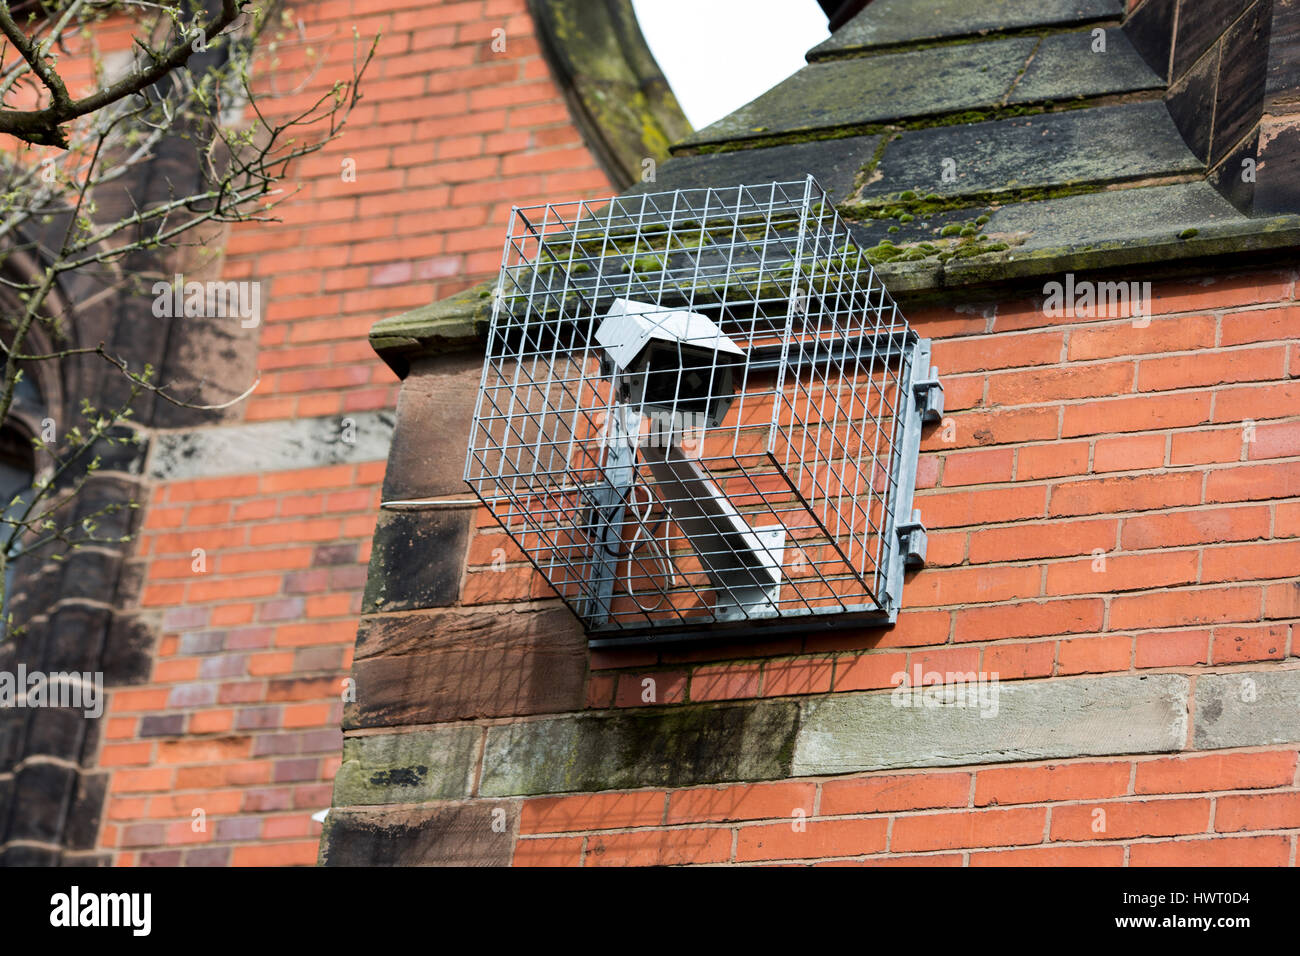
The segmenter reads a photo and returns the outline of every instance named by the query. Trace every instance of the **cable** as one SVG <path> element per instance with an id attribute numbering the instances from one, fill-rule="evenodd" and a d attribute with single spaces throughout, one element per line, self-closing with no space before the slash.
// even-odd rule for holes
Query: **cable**
<path id="1" fill-rule="evenodd" d="M 653 547 L 657 554 L 653 559 L 661 575 L 667 579 L 669 589 L 675 586 L 675 569 L 668 551 L 671 513 L 665 504 L 665 516 L 661 523 L 663 528 L 663 541 L 662 546 L 652 532 L 646 533 L 649 519 L 653 511 L 655 496 L 650 487 L 640 480 L 635 480 L 629 491 L 628 507 L 636 514 L 636 526 L 633 537 L 626 552 L 627 564 L 624 576 L 624 587 L 633 602 L 644 613 L 660 610 L 667 598 L 665 591 L 661 588 L 658 602 L 652 607 L 647 607 L 640 602 L 632 586 L 632 562 L 644 536 L 645 544 Z M 641 511 L 634 502 L 639 488 L 645 490 L 646 496 L 645 510 Z"/>

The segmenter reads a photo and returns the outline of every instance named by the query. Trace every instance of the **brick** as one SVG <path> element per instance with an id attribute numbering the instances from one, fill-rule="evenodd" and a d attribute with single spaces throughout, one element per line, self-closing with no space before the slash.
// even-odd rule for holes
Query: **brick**
<path id="1" fill-rule="evenodd" d="M 119 770 L 114 772 L 110 792 L 117 793 L 157 792 L 171 789 L 174 774 L 170 768 L 151 768 L 142 770 Z"/>
<path id="2" fill-rule="evenodd" d="M 1274 464 L 1252 465 L 1221 468 L 1211 471 L 1206 479 L 1205 502 L 1258 501 L 1273 498 L 1294 498 L 1300 496 L 1300 462 L 1285 462 Z"/>
<path id="3" fill-rule="evenodd" d="M 1099 636 L 1060 641 L 1058 652 L 1057 674 L 1064 675 L 1116 672 L 1129 670 L 1132 651 L 1132 638 L 1125 636 L 1103 637 Z"/>
<path id="4" fill-rule="evenodd" d="M 1161 467 L 1164 463 L 1166 447 L 1165 435 L 1155 434 L 1097 440 L 1094 448 L 1092 469 L 1094 473 L 1153 469 Z"/>
<path id="5" fill-rule="evenodd" d="M 1284 793 L 1221 796 L 1216 800 L 1215 828 L 1217 832 L 1234 832 L 1246 830 L 1291 829 L 1300 828 L 1300 792 L 1293 791 Z"/>
<path id="6" fill-rule="evenodd" d="M 935 568 L 956 566 L 965 563 L 966 552 L 967 532 L 963 531 L 945 533 L 936 531 L 928 534 L 926 562 L 927 567 Z"/>
<path id="7" fill-rule="evenodd" d="M 1042 842 L 1048 813 L 1044 807 L 1006 810 L 980 810 L 964 812 L 900 816 L 895 819 L 890 844 L 890 852 L 895 852 L 1035 844 Z"/>
<path id="8" fill-rule="evenodd" d="M 1026 560 L 1087 554 L 1099 549 L 1110 551 L 1115 545 L 1119 522 L 1114 518 L 1025 523 L 1006 527 L 977 530 L 971 535 L 970 560 L 972 564 L 999 561 Z"/>
<path id="9" fill-rule="evenodd" d="M 897 622 L 893 628 L 882 635 L 879 629 L 865 632 L 870 635 L 869 643 L 864 644 L 859 641 L 853 644 L 854 648 L 869 647 L 883 649 L 920 646 L 946 642 L 950 629 L 951 614 L 947 611 L 930 611 L 904 608 L 900 613 Z M 814 639 L 810 638 L 805 641 L 811 651 Z"/>
<path id="10" fill-rule="evenodd" d="M 1291 381 L 1273 385 L 1247 385 L 1221 388 L 1216 393 L 1214 422 L 1240 424 L 1248 421 L 1260 421 L 1294 416 L 1300 404 L 1300 381 Z"/>
<path id="11" fill-rule="evenodd" d="M 938 456 L 933 454 L 927 454 L 918 456 L 915 489 L 932 488 L 937 486 L 942 459 Z"/>
<path id="12" fill-rule="evenodd" d="M 174 659 L 170 660 L 156 660 L 153 669 L 153 679 L 155 683 L 168 683 L 192 680 L 199 676 L 201 662 L 193 659 Z"/>
<path id="13" fill-rule="evenodd" d="M 1124 848 L 1120 846 L 1051 846 L 1018 849 L 974 852 L 970 854 L 969 866 L 1022 867 L 1121 867 L 1124 862 Z"/>
<path id="14" fill-rule="evenodd" d="M 964 865 L 963 854 L 932 854 L 916 854 L 886 857 L 882 856 L 871 857 L 858 861 L 839 861 L 817 865 L 858 865 L 866 867 L 960 867 Z"/>
<path id="15" fill-rule="evenodd" d="M 1010 481 L 1013 473 L 1015 453 L 1013 449 L 1006 448 L 952 454 L 945 457 L 943 468 L 943 486 L 948 487 Z"/>
<path id="16" fill-rule="evenodd" d="M 958 642 L 992 640 L 1004 638 L 1031 637 L 1097 631 L 1101 629 L 1105 610 L 1104 601 L 1097 598 L 1037 602 L 1021 602 L 993 607 L 957 609 L 953 640 Z"/>
<path id="17" fill-rule="evenodd" d="M 189 725 L 190 732 L 194 734 L 221 733 L 228 733 L 232 728 L 235 714 L 230 710 L 196 712 L 191 718 Z"/>
<path id="18" fill-rule="evenodd" d="M 146 765 L 152 762 L 153 752 L 153 744 L 148 742 L 135 743 L 105 744 L 101 748 L 99 763 L 106 767 L 114 767 L 136 765 Z"/>
<path id="19" fill-rule="evenodd" d="M 1211 802 L 1207 799 L 1178 799 L 1115 801 L 1098 804 L 1065 805 L 1053 809 L 1050 839 L 1054 841 L 1086 841 L 1123 839 L 1203 833 L 1209 828 Z M 1105 811 L 1103 830 L 1103 818 L 1096 812 L 1099 808 Z M 1099 829 L 1094 830 L 1094 821 Z"/>
<path id="20" fill-rule="evenodd" d="M 1068 347 L 1068 357 L 1070 362 L 1128 355 L 1158 355 L 1170 352 L 1210 347 L 1214 345 L 1216 331 L 1214 318 L 1208 314 L 1172 319 L 1153 319 L 1144 327 L 1135 327 L 1132 319 L 1071 331 Z"/>
<path id="21" fill-rule="evenodd" d="M 1008 334 L 982 338 L 978 348 L 972 348 L 968 342 L 936 342 L 933 349 L 933 363 L 945 371 L 954 373 L 1026 366 L 1055 364 L 1060 361 L 1065 337 L 1064 332 L 1052 331 L 1040 333 Z"/>
<path id="22" fill-rule="evenodd" d="M 1012 406 L 1114 396 L 1131 392 L 1134 379 L 1134 364 L 1130 361 L 1091 365 L 1072 365 L 1056 368 L 1028 369 L 1009 373 L 993 374 L 988 377 L 988 404 Z"/>
<path id="23" fill-rule="evenodd" d="M 924 676 L 933 672 L 944 674 L 946 679 L 948 674 L 965 674 L 977 671 L 979 666 L 980 649 L 972 647 L 962 647 L 915 651 L 909 657 L 908 673 L 913 686 L 917 683 L 914 679 L 918 668 Z"/>
<path id="24" fill-rule="evenodd" d="M 717 787 L 710 787 L 673 791 L 669 796 L 667 824 L 772 819 L 792 820 L 796 810 L 803 810 L 805 815 L 812 816 L 816 791 L 815 784 L 794 782 Z"/>
<path id="25" fill-rule="evenodd" d="M 950 412 L 967 410 L 982 404 L 985 387 L 985 377 L 981 375 L 958 377 L 945 375 L 943 379 L 945 394 L 945 408 Z"/>
<path id="26" fill-rule="evenodd" d="M 1211 663 L 1218 664 L 1268 660 L 1281 660 L 1286 657 L 1289 626 L 1284 624 L 1214 628 Z"/>
<path id="27" fill-rule="evenodd" d="M 972 310 L 968 311 L 942 306 L 910 309 L 908 313 L 909 324 L 914 328 L 923 328 L 922 336 L 948 338 L 957 336 L 981 334 L 988 329 L 989 321 L 986 313 L 992 310 Z"/>
<path id="28" fill-rule="evenodd" d="M 1125 518 L 1120 537 L 1122 547 L 1126 550 L 1141 550 L 1189 545 L 1251 540 L 1267 536 L 1270 522 L 1269 509 L 1265 506 L 1187 510 L 1163 514 L 1144 515 Z"/>
<path id="29" fill-rule="evenodd" d="M 1174 466 L 1181 465 L 1234 462 L 1241 460 L 1244 442 L 1242 428 L 1208 430 L 1200 428 L 1173 434 L 1170 449 L 1170 464 Z"/>
<path id="30" fill-rule="evenodd" d="M 691 677 L 690 688 L 690 700 L 695 701 L 718 700 L 757 697 L 759 693 L 760 664 L 745 665 L 721 665 L 696 668 Z"/>
<path id="31" fill-rule="evenodd" d="M 1190 363 L 1184 355 L 1140 361 L 1138 371 L 1138 391 L 1158 391 L 1256 381 L 1270 381 L 1284 377 L 1286 361 L 1286 348 L 1283 344 L 1264 348 L 1237 349 L 1198 356 Z"/>
<path id="32" fill-rule="evenodd" d="M 1065 483 L 1052 487 L 1050 513 L 1052 517 L 1126 512 L 1158 509 L 1200 503 L 1201 477 L 1198 473 L 1123 476 Z"/>
<path id="33" fill-rule="evenodd" d="M 587 687 L 586 704 L 587 708 L 605 708 L 611 706 L 617 681 L 613 675 L 597 675 L 589 676 Z M 620 681 L 623 675 L 619 675 Z"/>
<path id="34" fill-rule="evenodd" d="M 1265 341 L 1287 341 L 1294 338 L 1295 330 L 1300 327 L 1300 306 L 1293 305 L 1288 307 L 1235 312 L 1223 316 L 1220 323 L 1220 344 L 1226 346 Z"/>
<path id="35" fill-rule="evenodd" d="M 317 840 L 234 847 L 230 864 L 236 867 L 259 866 L 313 865 L 317 862 L 318 844 Z"/>
<path id="36" fill-rule="evenodd" d="M 318 727 L 336 724 L 341 714 L 335 714 L 335 704 L 311 704 L 285 707 L 282 725 L 286 728 L 305 727 Z"/>
<path id="37" fill-rule="evenodd" d="M 1208 663 L 1210 634 L 1208 630 L 1143 633 L 1135 636 L 1135 667 L 1142 668 L 1184 666 Z"/>
<path id="38" fill-rule="evenodd" d="M 1286 537 L 1300 537 L 1300 502 L 1277 503 L 1275 521 L 1272 535 L 1279 538 Z"/>
<path id="39" fill-rule="evenodd" d="M 1060 442 L 1022 447 L 1018 450 L 1016 476 L 1018 481 L 1028 481 L 1046 478 L 1085 474 L 1089 469 L 1090 443 L 1086 441 L 1074 442 Z"/>
<path id="40" fill-rule="evenodd" d="M 160 710 L 168 707 L 168 701 L 173 691 L 167 688 L 157 689 L 137 690 L 119 689 L 114 691 L 109 702 L 109 708 L 111 712 Z"/>
<path id="41" fill-rule="evenodd" d="M 521 839 L 516 842 L 511 866 L 532 867 L 578 866 L 582 862 L 583 837 Z"/>
<path id="42" fill-rule="evenodd" d="M 1047 488 L 1021 487 L 1006 489 L 918 494 L 913 505 L 922 512 L 922 519 L 928 528 L 979 526 L 1000 522 L 1043 517 L 1046 510 Z"/>
<path id="43" fill-rule="evenodd" d="M 1220 790 L 1263 789 L 1288 786 L 1293 781 L 1297 757 L 1295 751 L 1277 751 L 1273 752 L 1213 754 L 1202 756 L 1164 758 L 1138 762 L 1134 792 L 1141 794 L 1167 794 L 1205 792 Z M 1223 829 L 1220 825 L 1224 798 L 1220 798 L 1215 829 Z"/>
<path id="44" fill-rule="evenodd" d="M 854 779 L 831 780 L 823 784 L 819 812 L 823 816 L 958 807 L 965 807 L 969 803 L 971 775 L 966 773 L 928 773 L 922 774 L 889 775 Z"/>
<path id="45" fill-rule="evenodd" d="M 520 833 L 556 833 L 591 830 L 614 829 L 660 825 L 663 821 L 667 796 L 661 792 L 644 791 L 632 793 L 596 794 L 532 799 L 523 803 L 520 815 Z"/>
<path id="46" fill-rule="evenodd" d="M 1236 622 L 1257 619 L 1260 613 L 1261 589 L 1257 587 L 1229 587 L 1231 588 L 1179 589 L 1157 593 L 1119 596 L 1112 600 L 1108 624 L 1110 630 L 1127 630 L 1137 628 L 1174 627 L 1226 622 Z"/>
<path id="47" fill-rule="evenodd" d="M 1131 769 L 1129 761 L 1101 763 L 1075 763 L 1028 767 L 1016 767 L 982 770 L 977 773 L 974 802 L 975 806 L 1003 805 L 1097 799 L 1119 796 L 1127 793 Z"/>
<path id="48" fill-rule="evenodd" d="M 1246 445 L 1247 459 L 1254 460 L 1300 456 L 1300 422 L 1261 424 L 1254 427 L 1252 438 Z"/>
<path id="49" fill-rule="evenodd" d="M 1288 866 L 1291 852 L 1291 837 L 1273 836 L 1198 839 L 1134 844 L 1130 849 L 1129 866 L 1173 867 Z"/>
<path id="50" fill-rule="evenodd" d="M 1198 576 L 1199 553 L 1193 550 L 1184 550 L 1135 555 L 1098 555 L 1090 559 L 1056 563 L 1048 566 L 1045 589 L 1047 595 L 1098 593 L 1102 594 L 1194 583 Z"/>
<path id="51" fill-rule="evenodd" d="M 742 827 L 737 835 L 736 862 L 765 860 L 800 859 L 863 855 L 883 851 L 886 845 L 889 821 L 883 818 L 848 820 L 811 820 L 802 822 L 802 829 L 796 830 L 794 820 L 777 824 Z"/>
<path id="52" fill-rule="evenodd" d="M 835 661 L 833 657 L 803 657 L 793 659 L 768 661 L 764 664 L 762 690 L 763 696 L 767 697 L 830 692 Z"/>
<path id="53" fill-rule="evenodd" d="M 251 577 L 223 578 L 193 581 L 188 586 L 186 594 L 187 600 L 195 602 L 215 601 L 238 598 L 261 597 L 277 594 L 280 590 L 281 578 L 277 575 Z"/>
<path id="54" fill-rule="evenodd" d="M 160 824 L 139 824 L 123 828 L 121 842 L 123 847 L 153 846 L 162 844 L 165 840 L 166 828 Z"/>
<path id="55" fill-rule="evenodd" d="M 255 475 L 246 475 L 178 482 L 166 486 L 166 500 L 171 503 L 175 503 L 210 500 L 225 500 L 249 496 L 257 492 L 259 478 Z"/>
<path id="56" fill-rule="evenodd" d="M 984 672 L 1001 680 L 1014 680 L 1050 676 L 1054 668 L 1056 649 L 1055 643 L 1051 641 L 1019 643 L 1002 642 L 985 647 L 981 667 Z"/>
<path id="57" fill-rule="evenodd" d="M 156 762 L 161 764 L 172 763 L 206 763 L 240 759 L 248 756 L 251 750 L 251 737 L 228 737 L 215 739 L 199 740 L 160 741 L 157 745 L 158 749 Z"/>
<path id="58" fill-rule="evenodd" d="M 936 429 L 922 438 L 922 451 L 931 451 L 978 446 L 989 446 L 1038 441 L 1053 440 L 1059 437 L 1060 411 L 1054 407 L 1033 407 L 1029 408 L 1001 408 L 964 412 L 950 416 L 954 427 L 951 439 L 945 437 L 946 428 Z"/>
<path id="59" fill-rule="evenodd" d="M 659 704 L 679 703 L 685 700 L 688 677 L 684 671 L 662 671 L 650 673 L 642 672 L 618 675 L 614 704 L 619 707 L 644 706 Z"/>
<path id="60" fill-rule="evenodd" d="M 624 833 L 598 834 L 589 836 L 585 866 L 659 866 L 724 862 L 730 857 L 732 842 L 731 830 L 723 828 L 682 828 L 663 830 L 649 830 Z"/>
<path id="61" fill-rule="evenodd" d="M 863 654 L 839 657 L 835 664 L 834 690 L 838 692 L 844 691 L 880 689 L 898 685 L 896 675 L 906 671 L 906 654 Z"/>
<path id="62" fill-rule="evenodd" d="M 908 584 L 908 601 L 914 607 L 948 606 L 975 603 L 988 603 L 1038 595 L 1041 574 L 1037 567 L 975 567 L 971 568 L 948 569 L 929 575 L 918 576 Z"/>
<path id="63" fill-rule="evenodd" d="M 1286 273 L 1262 273 L 1257 275 L 1212 276 L 1180 283 L 1161 284 L 1156 289 L 1153 298 L 1153 310 L 1159 314 L 1207 309 L 1216 310 L 1291 299 L 1292 280 Z"/>
<path id="64" fill-rule="evenodd" d="M 1269 619 L 1288 618 L 1300 618 L 1300 582 L 1273 585 L 1267 588 L 1265 596 L 1265 612 L 1264 617 Z"/>
<path id="65" fill-rule="evenodd" d="M 1061 427 L 1061 438 L 1128 432 L 1153 431 L 1204 424 L 1211 420 L 1212 395 L 1208 393 L 1183 393 L 1175 395 L 1156 395 L 1093 401 L 1065 407 Z"/>

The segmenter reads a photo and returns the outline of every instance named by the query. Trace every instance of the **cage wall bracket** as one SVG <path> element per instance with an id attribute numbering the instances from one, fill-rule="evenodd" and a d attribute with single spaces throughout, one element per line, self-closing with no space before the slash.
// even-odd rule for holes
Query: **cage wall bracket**
<path id="1" fill-rule="evenodd" d="M 898 453 L 894 462 L 895 507 L 890 522 L 890 533 L 898 546 L 892 553 L 886 573 L 885 602 L 889 623 L 895 622 L 901 603 L 904 574 L 907 569 L 923 566 L 929 540 L 919 511 L 913 508 L 922 426 L 941 419 L 943 412 L 943 388 L 936 368 L 930 365 L 931 343 L 929 339 L 917 339 L 906 352 L 906 363 L 911 381 L 914 404 L 907 414 L 898 416 L 896 444 Z"/>
<path id="2" fill-rule="evenodd" d="M 924 566 L 926 559 L 928 540 L 926 529 L 922 522 L 919 510 L 914 510 L 912 520 L 898 525 L 898 531 L 900 552 L 907 568 L 918 568 Z"/>
<path id="3" fill-rule="evenodd" d="M 924 379 L 913 383 L 913 389 L 918 399 L 922 421 L 928 423 L 938 421 L 942 418 L 944 411 L 944 392 L 942 384 L 938 377 L 938 369 L 931 366 L 928 376 Z"/>

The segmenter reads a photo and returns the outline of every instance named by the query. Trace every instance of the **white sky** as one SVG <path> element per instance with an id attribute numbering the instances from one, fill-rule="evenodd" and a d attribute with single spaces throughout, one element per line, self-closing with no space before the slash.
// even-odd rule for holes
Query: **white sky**
<path id="1" fill-rule="evenodd" d="M 805 64 L 804 53 L 828 36 L 827 19 L 816 0 L 632 0 L 638 21 L 651 49 L 692 125 L 698 130 L 718 120 L 782 81 Z"/>

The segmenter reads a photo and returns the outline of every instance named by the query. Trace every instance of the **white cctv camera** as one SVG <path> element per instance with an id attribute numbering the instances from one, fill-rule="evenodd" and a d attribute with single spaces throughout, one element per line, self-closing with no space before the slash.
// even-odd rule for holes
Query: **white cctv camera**
<path id="1" fill-rule="evenodd" d="M 734 367 L 746 354 L 707 317 L 687 311 L 673 310 L 624 299 L 616 299 L 594 335 L 614 369 L 615 402 L 652 418 L 651 434 L 669 440 L 644 443 L 634 452 L 613 443 L 610 473 L 629 470 L 638 454 L 655 479 L 655 491 L 696 552 L 718 595 L 715 612 L 721 618 L 747 615 L 743 609 L 775 604 L 786 532 L 782 528 L 752 529 L 700 463 L 683 450 L 678 423 L 689 416 L 703 427 L 715 427 L 722 422 L 735 394 Z M 652 419 L 666 415 L 672 425 L 656 428 Z M 619 424 L 620 434 L 632 432 L 630 426 Z M 615 422 L 622 422 L 622 412 L 614 416 Z"/>
<path id="2" fill-rule="evenodd" d="M 745 353 L 706 316 L 686 311 L 669 309 L 625 299 L 616 299 L 594 335 L 615 369 L 623 401 L 651 412 L 669 412 L 680 417 L 693 416 L 708 428 L 719 425 L 726 414 L 735 392 L 733 366 Z"/>

